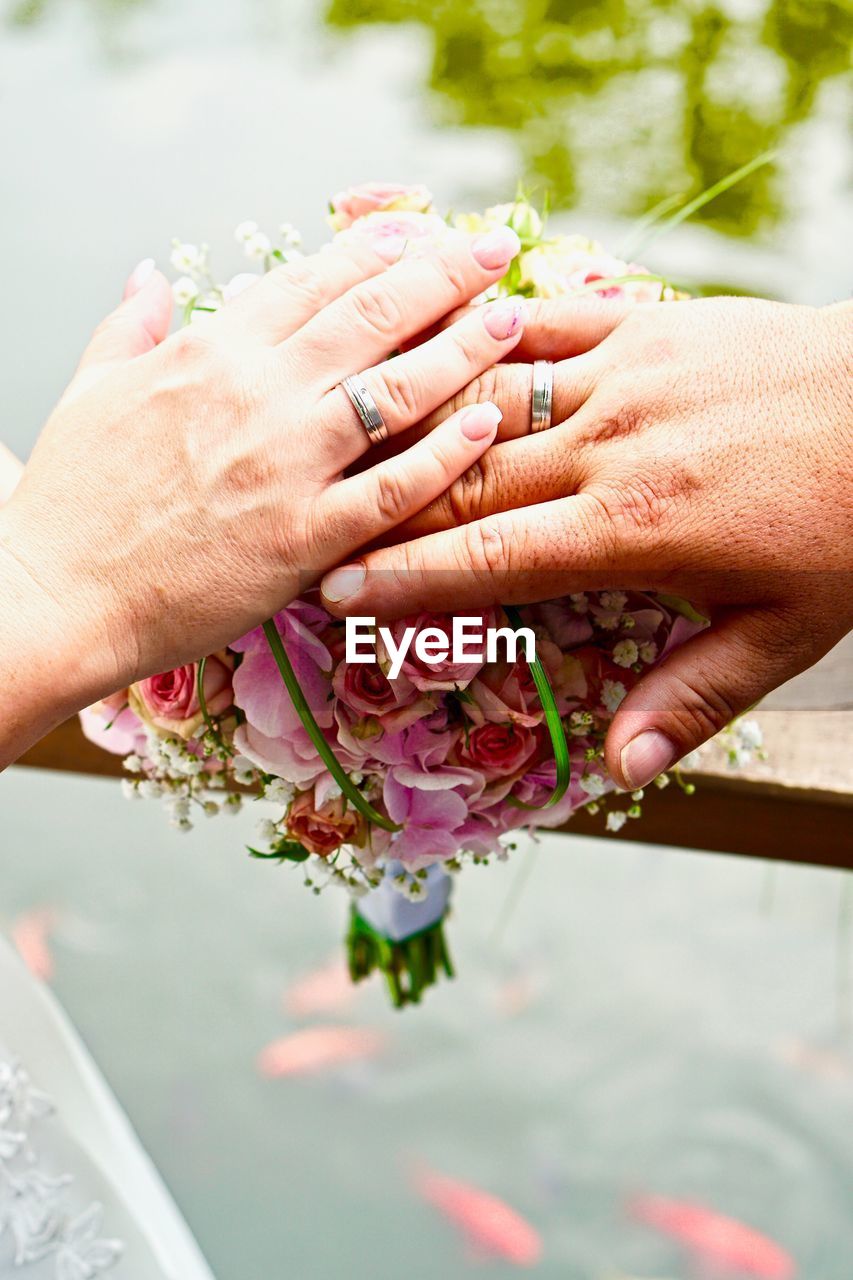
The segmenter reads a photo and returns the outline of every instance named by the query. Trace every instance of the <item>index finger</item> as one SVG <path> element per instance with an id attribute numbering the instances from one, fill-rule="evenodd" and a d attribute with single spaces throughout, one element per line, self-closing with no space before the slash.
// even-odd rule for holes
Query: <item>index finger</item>
<path id="1" fill-rule="evenodd" d="M 537 359 L 564 360 L 588 352 L 608 338 L 638 304 L 616 299 L 603 299 L 590 294 L 579 297 L 567 297 L 554 299 L 530 298 L 527 303 L 525 334 L 512 353 L 512 360 L 529 362 Z M 418 344 L 436 332 L 454 323 L 471 310 L 473 306 L 466 306 L 447 315 L 433 328 L 417 335 L 411 345 Z"/>
<path id="2" fill-rule="evenodd" d="M 608 587 L 616 571 L 613 533 L 602 507 L 590 493 L 499 514 L 406 543 L 369 552 L 360 561 L 336 569 L 321 580 L 324 605 L 336 616 L 354 614 L 389 619 L 427 610 L 459 612 L 467 608 L 478 610 L 497 603 L 523 603 L 554 598 L 568 593 Z"/>

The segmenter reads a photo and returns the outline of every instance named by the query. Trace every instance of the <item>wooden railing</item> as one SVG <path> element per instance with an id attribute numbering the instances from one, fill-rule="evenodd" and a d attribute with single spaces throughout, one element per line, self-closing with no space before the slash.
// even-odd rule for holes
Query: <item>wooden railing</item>
<path id="1" fill-rule="evenodd" d="M 687 796 L 674 784 L 662 791 L 647 789 L 640 823 L 628 822 L 622 830 L 606 839 L 640 839 L 644 842 L 853 869 L 853 706 L 824 710 L 770 705 L 754 713 L 764 732 L 768 759 L 733 773 L 728 770 L 721 752 L 711 749 L 701 768 L 689 776 L 696 785 L 695 795 Z M 75 719 L 64 724 L 29 752 L 20 763 L 34 767 L 113 777 L 122 777 L 122 762 L 85 740 Z M 580 813 L 571 820 L 570 831 L 605 837 L 604 817 Z"/>

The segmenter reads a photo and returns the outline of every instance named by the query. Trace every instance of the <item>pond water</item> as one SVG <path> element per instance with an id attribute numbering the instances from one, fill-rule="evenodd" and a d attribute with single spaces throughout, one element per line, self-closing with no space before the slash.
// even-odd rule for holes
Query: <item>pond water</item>
<path id="1" fill-rule="evenodd" d="M 55 985 L 183 1207 L 220 1280 L 288 1275 L 311 1280 L 508 1274 L 508 1261 L 475 1260 L 457 1231 L 417 1194 L 410 1171 L 419 1162 L 503 1197 L 535 1226 L 544 1248 L 535 1274 L 567 1280 L 710 1276 L 709 1265 L 631 1218 L 626 1206 L 637 1191 L 699 1201 L 779 1239 L 807 1280 L 849 1280 L 853 1263 L 853 1077 L 851 943 L 839 874 L 590 840 L 549 837 L 537 853 L 462 879 L 451 936 L 461 979 L 434 992 L 421 1011 L 393 1016 L 376 988 L 326 1015 L 289 1012 L 283 993 L 334 953 L 345 916 L 339 899 L 306 895 L 296 876 L 245 859 L 252 815 L 177 836 L 155 806 L 127 806 L 113 784 L 16 770 L 0 778 L 0 923 L 45 902 L 57 907 Z M 617 243 L 634 219 L 670 193 L 696 191 L 772 144 L 781 157 L 692 225 L 656 242 L 647 264 L 682 279 L 817 303 L 843 296 L 851 276 L 849 157 L 845 137 L 849 9 L 823 0 L 731 0 L 719 5 L 648 0 L 431 0 L 132 0 L 0 0 L 0 224 L 5 299 L 0 319 L 5 438 L 26 453 L 95 321 L 111 307 L 131 266 L 149 252 L 165 261 L 172 235 L 211 242 L 226 270 L 240 266 L 231 228 L 247 216 L 273 227 L 285 217 L 319 243 L 325 198 L 340 186 L 372 175 L 426 180 L 446 205 L 475 207 L 511 196 L 520 177 L 551 199 L 555 222 Z M 263 1080 L 255 1067 L 260 1049 L 289 1030 L 326 1021 L 377 1029 L 386 1038 L 376 1059 L 305 1078 Z M 517 863 L 530 871 L 519 893 Z"/>

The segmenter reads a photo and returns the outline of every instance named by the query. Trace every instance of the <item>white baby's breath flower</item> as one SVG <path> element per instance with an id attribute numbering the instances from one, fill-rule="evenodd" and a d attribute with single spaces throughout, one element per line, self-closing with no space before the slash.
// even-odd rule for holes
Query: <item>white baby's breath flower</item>
<path id="1" fill-rule="evenodd" d="M 272 249 L 272 245 L 268 236 L 262 232 L 256 232 L 244 242 L 244 251 L 247 257 L 252 260 L 259 261 L 265 259 L 270 253 Z"/>
<path id="2" fill-rule="evenodd" d="M 687 754 L 680 762 L 681 769 L 693 770 L 699 766 L 701 759 L 701 752 L 697 749 Z"/>
<path id="3" fill-rule="evenodd" d="M 257 823 L 256 830 L 259 837 L 262 841 L 271 842 L 277 838 L 278 832 L 276 824 L 268 819 L 263 819 Z"/>
<path id="4" fill-rule="evenodd" d="M 206 816 L 211 817 L 217 816 L 220 812 L 220 806 L 215 802 L 211 800 L 204 802 L 203 809 Z"/>
<path id="5" fill-rule="evenodd" d="M 612 654 L 613 662 L 617 665 L 626 668 L 633 666 L 637 662 L 639 655 L 639 651 L 636 642 L 630 639 L 625 639 L 615 644 Z"/>
<path id="6" fill-rule="evenodd" d="M 234 816 L 241 811 L 243 802 L 241 796 L 236 794 L 230 794 L 223 804 L 220 811 L 229 815 Z"/>
<path id="7" fill-rule="evenodd" d="M 569 596 L 572 608 L 575 612 L 582 613 L 587 612 L 589 606 L 587 594 L 582 592 L 580 593 L 574 593 Z"/>
<path id="8" fill-rule="evenodd" d="M 657 659 L 658 651 L 657 645 L 652 641 L 642 643 L 639 647 L 639 654 L 640 658 L 644 663 L 649 664 L 653 663 Z"/>
<path id="9" fill-rule="evenodd" d="M 620 624 L 621 616 L 616 612 L 597 616 L 594 619 L 594 624 L 601 629 L 607 631 L 616 630 Z"/>
<path id="10" fill-rule="evenodd" d="M 129 779 L 123 779 L 121 783 L 122 794 L 126 799 L 137 800 L 142 798 L 139 791 L 138 785 Z"/>
<path id="11" fill-rule="evenodd" d="M 190 810 L 190 799 L 185 795 L 180 795 L 167 798 L 164 803 L 172 821 L 176 824 L 189 818 Z"/>
<path id="12" fill-rule="evenodd" d="M 735 723 L 734 730 L 743 748 L 747 750 L 759 750 L 763 745 L 763 731 L 756 720 L 740 720 Z"/>
<path id="13" fill-rule="evenodd" d="M 275 778 L 266 787 L 264 793 L 264 798 L 269 801 L 275 804 L 286 805 L 292 800 L 295 793 L 295 789 L 293 785 L 283 779 Z"/>
<path id="14" fill-rule="evenodd" d="M 626 812 L 619 810 L 614 810 L 607 813 L 606 824 L 606 830 L 614 833 L 620 831 L 626 824 L 628 820 L 628 816 Z"/>
<path id="15" fill-rule="evenodd" d="M 608 610 L 614 610 L 621 613 L 625 608 L 627 603 L 627 596 L 625 592 L 619 591 L 605 591 L 600 593 L 599 599 L 602 607 Z"/>
<path id="16" fill-rule="evenodd" d="M 292 223 L 288 222 L 282 222 L 279 227 L 279 233 L 286 248 L 298 248 L 302 242 L 302 235 Z"/>
<path id="17" fill-rule="evenodd" d="M 195 301 L 199 295 L 199 288 L 195 281 L 188 276 L 182 276 L 172 284 L 173 297 L 176 305 L 180 308 L 185 308 Z"/>
<path id="18" fill-rule="evenodd" d="M 256 772 L 256 767 L 254 763 L 243 755 L 236 755 L 231 762 L 235 779 L 239 784 L 248 786 L 252 784 L 255 778 Z"/>
<path id="19" fill-rule="evenodd" d="M 172 265 L 174 269 L 189 275 L 204 270 L 206 255 L 205 249 L 191 243 L 174 241 L 170 259 Z"/>
<path id="20" fill-rule="evenodd" d="M 583 776 L 579 781 L 579 785 L 586 794 L 593 798 L 599 798 L 605 793 L 605 784 L 604 780 L 599 774 L 589 773 Z"/>
<path id="21" fill-rule="evenodd" d="M 133 752 L 125 758 L 123 762 L 123 766 L 129 773 L 136 774 L 141 773 L 143 766 L 143 762 L 140 756 Z"/>
<path id="22" fill-rule="evenodd" d="M 627 692 L 626 688 L 622 682 L 605 679 L 602 683 L 602 690 L 601 697 L 602 703 L 611 714 L 615 714 L 619 706 L 626 696 Z"/>
<path id="23" fill-rule="evenodd" d="M 245 244 L 253 238 L 259 231 L 259 227 L 257 222 L 253 220 L 244 220 L 235 229 L 234 235 L 237 242 L 241 244 Z"/>
<path id="24" fill-rule="evenodd" d="M 163 788 L 162 784 L 152 779 L 144 779 L 139 784 L 138 791 L 141 796 L 146 799 L 155 799 L 160 797 L 163 793 Z"/>

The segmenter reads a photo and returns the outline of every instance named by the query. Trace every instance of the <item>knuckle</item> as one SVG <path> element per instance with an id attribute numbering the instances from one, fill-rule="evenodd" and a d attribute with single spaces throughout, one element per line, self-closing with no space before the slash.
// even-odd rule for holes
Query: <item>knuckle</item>
<path id="1" fill-rule="evenodd" d="M 673 675 L 675 687 L 671 713 L 682 741 L 696 742 L 697 738 L 703 741 L 717 733 L 733 720 L 738 713 L 738 709 L 720 686 L 714 680 L 714 672 L 704 672 L 697 669 L 686 675 Z"/>
<path id="2" fill-rule="evenodd" d="M 433 260 L 442 285 L 448 285 L 453 293 L 458 297 L 468 299 L 474 291 L 457 254 L 444 250 Z"/>
<path id="3" fill-rule="evenodd" d="M 496 401 L 501 389 L 501 381 L 498 367 L 491 367 L 481 373 L 468 384 L 463 393 L 466 397 L 464 403 L 469 404 L 480 403 L 486 401 Z"/>
<path id="4" fill-rule="evenodd" d="M 480 577 L 490 579 L 498 575 L 511 572 L 514 559 L 510 536 L 497 520 L 485 519 L 466 526 L 464 534 L 463 544 L 467 561 L 466 567 Z"/>
<path id="5" fill-rule="evenodd" d="M 386 401 L 392 413 L 401 421 L 408 423 L 414 422 L 419 416 L 420 395 L 413 374 L 390 363 L 378 375 L 378 399 Z"/>
<path id="6" fill-rule="evenodd" d="M 387 279 L 381 279 L 376 282 L 370 281 L 365 283 L 352 291 L 350 300 L 359 321 L 370 329 L 384 338 L 392 338 L 402 329 L 404 318 L 403 308 L 397 294 L 387 283 Z"/>
<path id="7" fill-rule="evenodd" d="M 409 506 L 409 495 L 405 477 L 398 469 L 384 468 L 375 476 L 375 507 L 381 521 L 387 524 L 396 524 L 405 516 Z"/>
<path id="8" fill-rule="evenodd" d="M 303 260 L 280 266 L 268 273 L 267 279 L 272 287 L 278 287 L 287 297 L 299 299 L 306 306 L 319 310 L 327 300 L 327 288 L 325 280 L 310 262 Z"/>
<path id="9" fill-rule="evenodd" d="M 195 365 L 206 361 L 211 357 L 212 345 L 208 337 L 202 333 L 197 325 L 190 325 L 178 331 L 164 344 L 164 348 L 170 357 L 177 365 L 182 367 Z"/>
<path id="10" fill-rule="evenodd" d="M 485 458 L 480 458 L 473 463 L 451 486 L 447 493 L 447 499 L 453 523 L 459 525 L 467 524 L 482 515 L 487 488 L 486 463 Z"/>
<path id="11" fill-rule="evenodd" d="M 482 335 L 484 326 L 480 325 L 475 329 L 460 322 L 450 328 L 447 332 L 456 351 L 466 365 L 475 366 L 485 362 Z"/>
<path id="12" fill-rule="evenodd" d="M 648 423 L 648 415 L 639 406 L 631 403 L 626 390 L 624 400 L 619 394 L 618 389 L 614 389 L 614 400 L 595 421 L 588 432 L 588 439 L 584 442 L 591 445 L 600 444 L 611 441 L 617 441 L 636 436 Z"/>

